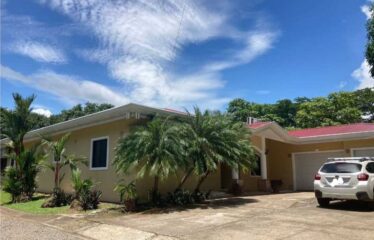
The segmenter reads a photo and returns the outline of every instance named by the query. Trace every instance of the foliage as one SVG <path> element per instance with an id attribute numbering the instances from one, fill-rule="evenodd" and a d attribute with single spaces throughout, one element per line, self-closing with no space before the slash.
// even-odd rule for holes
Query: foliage
<path id="1" fill-rule="evenodd" d="M 82 209 L 86 211 L 87 210 L 97 209 L 100 202 L 100 197 L 101 199 L 102 192 L 97 190 L 85 190 L 81 192 L 79 198 L 80 205 L 82 208 Z"/>
<path id="2" fill-rule="evenodd" d="M 94 184 L 92 180 L 90 179 L 82 179 L 80 169 L 77 168 L 72 171 L 71 180 L 72 178 L 72 185 L 75 192 L 75 199 L 79 201 L 79 205 L 81 206 L 83 210 L 93 209 L 97 209 L 100 199 L 101 195 L 101 191 L 93 190 Z"/>
<path id="3" fill-rule="evenodd" d="M 245 122 L 248 117 L 254 117 L 264 121 L 274 121 L 286 128 L 307 128 L 360 122 L 364 121 L 373 122 L 374 118 L 374 89 L 367 88 L 349 92 L 337 92 L 329 94 L 327 97 L 319 97 L 313 98 L 299 97 L 292 101 L 288 99 L 279 100 L 274 104 L 259 104 L 247 101 L 243 99 L 235 99 L 229 103 L 228 112 L 235 121 Z"/>
<path id="4" fill-rule="evenodd" d="M 169 204 L 183 206 L 183 205 L 194 204 L 195 202 L 194 194 L 187 190 L 179 189 L 171 193 L 169 192 L 166 198 L 166 202 Z"/>
<path id="5" fill-rule="evenodd" d="M 5 171 L 5 176 L 3 180 L 3 190 L 11 195 L 11 202 L 18 202 L 21 200 L 21 196 L 23 191 L 22 185 L 22 181 L 20 177 L 19 172 L 15 167 L 7 167 Z"/>
<path id="6" fill-rule="evenodd" d="M 373 69 L 374 63 L 374 26 L 373 11 L 374 3 L 372 3 L 370 11 L 371 12 L 371 16 L 368 20 L 366 25 L 367 33 L 367 42 L 368 40 L 366 47 L 366 60 L 368 63 L 370 67 L 370 73 L 373 78 L 374 76 L 374 67 Z"/>
<path id="7" fill-rule="evenodd" d="M 79 104 L 70 108 L 72 109 L 63 110 L 58 114 L 53 115 L 49 117 L 35 113 L 30 111 L 28 114 L 28 121 L 27 121 L 29 129 L 28 130 L 36 129 L 58 123 L 80 117 L 90 114 L 105 110 L 114 107 L 113 105 L 109 104 L 99 104 L 88 102 L 84 105 Z M 9 122 L 8 114 L 12 114 L 13 111 L 2 107 L 0 107 L 0 117 L 1 115 L 0 121 L 1 129 L 3 129 L 5 122 Z M 30 97 L 23 100 L 35 99 L 34 95 Z M 20 97 L 20 95 L 15 93 L 14 96 Z M 4 136 L 1 136 L 1 138 L 9 136 L 8 135 Z M 12 122 L 17 123 L 16 121 L 11 120 Z"/>
<path id="8" fill-rule="evenodd" d="M 250 138 L 248 129 L 242 123 L 233 121 L 229 116 L 220 114 L 219 112 L 210 112 L 208 111 L 202 112 L 196 106 L 194 114 L 188 114 L 187 123 L 182 126 L 180 130 L 184 142 L 186 142 L 187 159 L 189 160 L 187 175 L 192 169 L 200 178 L 194 191 L 198 192 L 201 185 L 205 180 L 209 174 L 217 170 L 219 164 L 224 163 L 231 167 L 240 168 L 245 171 L 253 164 L 253 151 L 249 140 Z M 183 183 L 178 186 L 181 188 Z M 182 181 L 186 181 L 185 177 Z"/>
<path id="9" fill-rule="evenodd" d="M 137 168 L 138 170 L 138 177 L 143 177 L 147 175 L 154 177 L 153 197 L 155 200 L 158 189 L 159 179 L 163 180 L 171 174 L 174 174 L 177 170 L 179 166 L 183 165 L 185 160 L 184 155 L 184 151 L 181 144 L 177 127 L 169 118 L 163 119 L 156 117 L 145 126 L 137 128 L 124 138 L 120 139 L 115 149 L 115 158 L 113 163 L 117 172 L 126 174 L 130 169 Z"/>
<path id="10" fill-rule="evenodd" d="M 75 157 L 75 155 L 67 155 L 65 146 L 70 137 L 70 133 L 67 133 L 60 138 L 55 141 L 44 137 L 42 141 L 44 145 L 48 146 L 48 152 L 52 153 L 53 159 L 53 163 L 47 162 L 43 165 L 48 168 L 54 172 L 54 188 L 59 188 L 59 186 L 64 177 L 64 174 L 60 176 L 61 171 L 66 165 L 70 167 L 71 172 L 77 168 L 79 163 L 87 164 L 86 159 L 82 157 Z"/>
<path id="11" fill-rule="evenodd" d="M 54 188 L 52 193 L 51 195 L 42 205 L 43 208 L 49 207 L 51 208 L 55 207 L 59 207 L 69 205 L 72 201 L 73 200 L 72 195 L 66 193 L 62 190 L 59 188 Z"/>
<path id="12" fill-rule="evenodd" d="M 126 184 L 122 181 L 123 182 L 118 183 L 114 189 L 114 191 L 119 192 L 120 196 L 120 201 L 123 202 L 131 200 L 135 200 L 137 198 L 137 194 L 136 185 L 134 181 L 133 181 L 128 184 Z"/>
<path id="13" fill-rule="evenodd" d="M 34 193 L 37 187 L 36 181 L 36 177 L 39 172 L 41 168 L 41 163 L 45 160 L 46 156 L 40 148 L 40 145 L 36 144 L 36 145 L 28 149 L 23 149 L 17 156 L 14 151 L 7 156 L 11 159 L 13 159 L 18 163 L 16 167 L 10 167 L 5 171 L 4 191 L 9 192 L 13 196 L 12 199 L 13 202 L 18 202 L 22 200 L 31 200 Z M 21 188 L 21 190 L 18 189 Z"/>
<path id="14" fill-rule="evenodd" d="M 23 141 L 25 134 L 33 128 L 33 124 L 30 120 L 31 111 L 32 111 L 31 105 L 36 97 L 35 95 L 29 96 L 31 97 L 23 98 L 19 93 L 13 93 L 13 99 L 15 103 L 15 109 L 10 111 L 2 109 L 1 114 L 1 122 L 0 120 L 1 128 L 1 135 L 8 138 L 13 144 L 14 152 L 17 157 L 24 148 Z"/>

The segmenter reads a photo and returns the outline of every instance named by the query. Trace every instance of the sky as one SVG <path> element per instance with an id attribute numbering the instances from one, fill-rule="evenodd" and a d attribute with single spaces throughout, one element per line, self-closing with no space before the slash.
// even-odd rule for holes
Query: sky
<path id="1" fill-rule="evenodd" d="M 117 0 L 6 0 L 1 2 L 1 106 L 9 108 L 13 106 L 12 93 L 18 92 L 25 96 L 36 94 L 37 98 L 33 106 L 35 112 L 48 116 L 79 103 L 92 102 L 113 104 L 117 106 L 131 102 L 162 108 L 188 109 L 197 105 L 204 109 L 215 109 L 224 110 L 232 99 L 240 98 L 259 103 L 273 103 L 280 99 L 293 99 L 300 96 L 312 97 L 323 96 L 335 91 L 350 91 L 366 87 L 374 87 L 374 79 L 370 77 L 364 57 L 366 38 L 365 24 L 370 15 L 369 2 L 364 0 L 302 0 L 251 0 L 139 0 L 135 1 Z"/>

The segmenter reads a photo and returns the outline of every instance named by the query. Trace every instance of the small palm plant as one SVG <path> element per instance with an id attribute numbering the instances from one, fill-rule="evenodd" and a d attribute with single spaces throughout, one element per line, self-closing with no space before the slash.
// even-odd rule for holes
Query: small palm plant
<path id="1" fill-rule="evenodd" d="M 117 172 L 126 174 L 131 169 L 138 168 L 138 177 L 143 177 L 147 175 L 154 177 L 154 182 L 151 197 L 153 202 L 156 203 L 159 195 L 158 190 L 159 180 L 162 180 L 166 178 L 171 174 L 175 174 L 178 168 L 182 165 L 185 160 L 184 155 L 184 151 L 181 146 L 178 131 L 179 130 L 169 118 L 163 119 L 156 117 L 144 127 L 137 128 L 126 137 L 121 139 L 115 149 L 116 155 L 113 163 Z"/>
<path id="2" fill-rule="evenodd" d="M 87 165 L 87 161 L 85 157 L 78 157 L 73 154 L 66 154 L 66 144 L 70 137 L 70 133 L 64 135 L 59 139 L 55 141 L 48 138 L 43 137 L 42 143 L 47 146 L 48 150 L 53 156 L 53 163 L 47 162 L 44 163 L 44 166 L 48 168 L 54 172 L 54 189 L 60 189 L 60 184 L 63 179 L 65 174 L 60 175 L 62 169 L 66 166 L 70 167 L 71 172 L 78 167 L 79 163 Z"/>
<path id="3" fill-rule="evenodd" d="M 114 189 L 114 191 L 118 192 L 120 195 L 120 201 L 125 204 L 125 208 L 127 211 L 131 211 L 135 210 L 136 204 L 135 202 L 137 197 L 137 193 L 135 181 L 133 181 L 128 184 L 126 184 L 123 180 L 119 183 L 118 183 Z"/>

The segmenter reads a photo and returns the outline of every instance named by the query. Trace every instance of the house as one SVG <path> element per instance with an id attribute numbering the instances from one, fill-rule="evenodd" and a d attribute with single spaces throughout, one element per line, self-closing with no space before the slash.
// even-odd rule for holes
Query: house
<path id="1" fill-rule="evenodd" d="M 208 177 L 202 186 L 201 190 L 218 190 L 228 188 L 234 178 L 240 181 L 245 191 L 267 191 L 269 187 L 269 180 L 282 180 L 282 190 L 311 190 L 313 177 L 320 165 L 329 157 L 374 155 L 374 124 L 364 123 L 290 131 L 287 131 L 274 122 L 252 122 L 247 125 L 252 133 L 251 139 L 256 152 L 256 158 L 258 162 L 259 168 L 249 172 L 238 172 L 222 165 L 217 172 Z M 85 178 L 89 177 L 98 183 L 96 187 L 103 192 L 102 199 L 106 201 L 119 201 L 118 194 L 113 191 L 114 186 L 121 178 L 131 182 L 136 176 L 135 172 L 122 177 L 118 175 L 111 164 L 114 157 L 114 148 L 118 139 L 128 134 L 131 128 L 137 125 L 146 123 L 150 118 L 156 114 L 163 116 L 173 115 L 183 117 L 186 113 L 167 109 L 160 109 L 134 104 L 125 105 L 35 130 L 28 133 L 25 137 L 25 147 L 30 146 L 37 142 L 41 135 L 57 138 L 68 132 L 72 133 L 66 147 L 68 153 L 86 157 L 88 161 L 88 167 L 82 166 L 82 174 Z M 53 173 L 45 168 L 38 176 L 38 191 L 49 192 L 53 189 Z M 152 186 L 153 178 L 146 177 L 136 181 L 137 189 L 140 198 L 146 198 L 148 193 Z M 160 191 L 164 193 L 174 190 L 182 173 L 165 180 L 160 186 Z M 72 191 L 70 180 L 67 176 L 60 184 L 65 191 Z M 185 187 L 192 190 L 198 181 L 195 176 L 186 182 Z M 2 165 L 10 165 L 9 160 L 2 158 Z M 0 143 L 3 147 L 6 141 L 3 139 Z M 69 171 L 68 167 L 63 171 Z"/>

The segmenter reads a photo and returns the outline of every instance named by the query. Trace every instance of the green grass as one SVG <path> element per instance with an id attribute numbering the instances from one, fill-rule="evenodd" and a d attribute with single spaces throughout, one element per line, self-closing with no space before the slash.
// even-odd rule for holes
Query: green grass
<path id="1" fill-rule="evenodd" d="M 59 214 L 67 212 L 69 210 L 69 206 L 58 207 L 52 208 L 42 208 L 41 206 L 47 196 L 45 195 L 39 194 L 35 194 L 35 196 L 32 201 L 25 202 L 19 203 L 10 203 L 11 199 L 11 195 L 1 190 L 0 193 L 0 205 L 8 208 L 24 212 L 35 214 Z"/>

